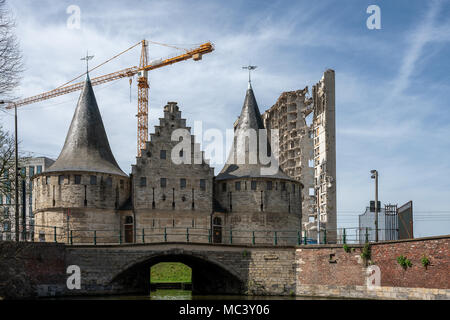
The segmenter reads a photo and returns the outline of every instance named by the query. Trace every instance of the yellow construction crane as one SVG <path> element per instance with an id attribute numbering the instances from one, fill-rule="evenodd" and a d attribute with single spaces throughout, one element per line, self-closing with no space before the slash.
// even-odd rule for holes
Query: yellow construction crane
<path id="1" fill-rule="evenodd" d="M 115 58 L 140 44 L 141 44 L 141 53 L 139 67 L 134 66 L 119 71 L 96 77 L 90 80 L 92 85 L 96 85 L 124 78 L 129 76 L 131 82 L 131 77 L 137 74 L 138 95 L 137 124 L 137 155 L 141 156 L 141 149 L 143 149 L 148 138 L 148 92 L 149 88 L 148 81 L 148 71 L 156 69 L 192 58 L 195 61 L 201 60 L 203 54 L 209 53 L 214 50 L 213 44 L 209 42 L 204 43 L 197 47 L 189 50 L 183 49 L 185 53 L 176 56 L 154 60 L 148 63 L 148 43 L 152 43 L 169 47 L 180 49 L 174 46 L 147 40 L 143 40 L 101 64 L 90 70 L 91 71 L 110 61 Z M 83 75 L 82 75 L 53 90 L 26 98 L 15 102 L 17 107 L 49 99 L 72 92 L 82 89 L 84 82 L 80 82 L 73 84 L 69 84 Z M 8 109 L 14 108 L 14 104 L 10 103 L 5 107 Z"/>

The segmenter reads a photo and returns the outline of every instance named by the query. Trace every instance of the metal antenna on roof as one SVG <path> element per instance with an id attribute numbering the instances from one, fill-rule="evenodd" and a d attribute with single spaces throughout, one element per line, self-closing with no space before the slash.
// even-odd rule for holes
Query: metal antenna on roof
<path id="1" fill-rule="evenodd" d="M 86 60 L 86 73 L 87 75 L 89 70 L 88 67 L 88 61 L 92 59 L 93 59 L 94 56 L 93 55 L 91 56 L 88 55 L 88 51 L 87 50 L 86 56 L 80 59 L 81 60 Z"/>
<path id="2" fill-rule="evenodd" d="M 247 66 L 242 67 L 243 69 L 247 69 L 249 74 L 249 88 L 251 88 L 251 70 L 253 70 L 257 68 L 257 66 L 249 65 Z"/>

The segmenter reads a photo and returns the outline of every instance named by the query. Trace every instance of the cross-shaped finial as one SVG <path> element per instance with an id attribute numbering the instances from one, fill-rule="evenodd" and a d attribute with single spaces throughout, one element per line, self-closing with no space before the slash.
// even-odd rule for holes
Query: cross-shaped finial
<path id="1" fill-rule="evenodd" d="M 88 55 L 88 50 L 86 56 L 80 59 L 81 60 L 86 60 L 86 69 L 88 74 L 88 61 L 92 59 L 93 59 L 94 56 L 93 55 L 91 56 Z"/>
<path id="2" fill-rule="evenodd" d="M 251 86 L 251 70 L 253 70 L 257 68 L 257 66 L 248 65 L 248 66 L 241 67 L 244 69 L 247 69 L 249 73 L 249 89 Z"/>

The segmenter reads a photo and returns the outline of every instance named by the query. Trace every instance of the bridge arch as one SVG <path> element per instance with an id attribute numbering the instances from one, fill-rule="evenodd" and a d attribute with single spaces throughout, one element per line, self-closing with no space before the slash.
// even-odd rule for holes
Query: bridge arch
<path id="1" fill-rule="evenodd" d="M 114 275 L 110 283 L 111 287 L 120 287 L 122 292 L 137 293 L 145 294 L 150 292 L 150 267 L 161 262 L 180 262 L 188 266 L 192 269 L 192 292 L 195 294 L 243 294 L 245 286 L 245 279 L 238 273 L 229 266 L 203 253 L 181 249 L 171 249 L 165 251 L 155 252 L 137 260 L 129 263 L 123 267 L 121 271 Z"/>

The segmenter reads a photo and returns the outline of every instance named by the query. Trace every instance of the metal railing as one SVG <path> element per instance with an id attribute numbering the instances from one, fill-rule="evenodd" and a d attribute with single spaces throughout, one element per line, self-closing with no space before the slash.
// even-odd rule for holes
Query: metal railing
<path id="1" fill-rule="evenodd" d="M 192 227 L 162 227 L 101 230 L 91 229 L 70 229 L 61 227 L 44 225 L 32 225 L 33 232 L 31 238 L 27 241 L 64 243 L 69 244 L 89 244 L 93 245 L 106 244 L 138 244 L 172 242 L 197 243 L 249 245 L 305 245 L 318 244 L 316 231 L 311 232 L 296 230 L 253 230 L 235 229 L 223 227 L 204 228 Z M 375 241 L 375 230 L 368 228 L 340 228 L 333 230 L 320 231 L 320 244 L 361 244 Z M 378 229 L 379 241 L 392 240 L 398 237 L 398 229 Z M 0 231 L 0 240 L 14 240 L 15 231 Z M 388 240 L 385 236 L 390 237 Z"/>

